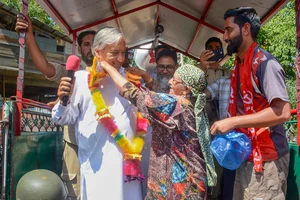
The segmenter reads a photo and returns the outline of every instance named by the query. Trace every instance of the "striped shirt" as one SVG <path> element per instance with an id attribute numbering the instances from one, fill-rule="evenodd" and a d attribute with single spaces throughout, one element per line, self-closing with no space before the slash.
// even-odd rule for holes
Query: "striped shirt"
<path id="1" fill-rule="evenodd" d="M 227 118 L 228 107 L 230 94 L 230 77 L 225 76 L 218 79 L 214 82 L 207 86 L 207 90 L 211 93 L 212 100 L 218 100 L 219 102 L 219 116 L 218 116 L 220 120 Z"/>

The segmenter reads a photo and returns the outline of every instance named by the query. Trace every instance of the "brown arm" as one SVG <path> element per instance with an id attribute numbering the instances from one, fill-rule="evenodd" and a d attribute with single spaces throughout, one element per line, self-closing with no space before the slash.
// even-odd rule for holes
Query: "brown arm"
<path id="1" fill-rule="evenodd" d="M 32 23 L 29 17 L 28 16 L 18 15 L 17 18 L 16 26 L 15 30 L 18 32 L 22 31 L 20 30 L 25 30 L 26 34 L 26 45 L 28 49 L 34 63 L 39 71 L 45 75 L 45 76 L 50 78 L 54 76 L 56 72 L 56 71 L 53 65 L 47 61 L 44 55 L 39 48 L 36 42 L 32 29 Z"/>

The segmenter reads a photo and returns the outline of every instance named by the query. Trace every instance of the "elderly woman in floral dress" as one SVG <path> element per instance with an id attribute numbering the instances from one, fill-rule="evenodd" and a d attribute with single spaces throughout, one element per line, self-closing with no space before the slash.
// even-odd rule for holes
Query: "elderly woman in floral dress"
<path id="1" fill-rule="evenodd" d="M 206 199 L 207 191 L 207 186 L 212 186 L 216 184 L 216 174 L 214 168 L 212 155 L 209 149 L 210 139 L 208 118 L 204 110 L 206 99 L 203 91 L 206 86 L 205 74 L 199 69 L 191 65 L 186 65 L 178 68 L 169 82 L 171 88 L 169 94 L 151 92 L 145 88 L 138 88 L 121 76 L 118 71 L 106 62 L 100 64 L 113 80 L 120 91 L 120 95 L 130 100 L 133 104 L 137 106 L 142 115 L 149 120 L 153 128 L 149 170 L 148 175 L 148 189 L 146 199 L 170 199 L 174 200 L 179 199 Z"/>

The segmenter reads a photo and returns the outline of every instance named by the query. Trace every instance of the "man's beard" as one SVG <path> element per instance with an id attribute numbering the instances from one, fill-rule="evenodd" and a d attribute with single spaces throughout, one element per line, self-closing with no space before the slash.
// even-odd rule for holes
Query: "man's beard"
<path id="1" fill-rule="evenodd" d="M 169 93 L 170 87 L 169 83 L 168 83 L 171 78 L 171 77 L 172 76 L 168 75 L 157 74 L 157 80 L 158 84 L 157 91 L 155 92 L 164 93 Z"/>
<path id="2" fill-rule="evenodd" d="M 233 53 L 237 53 L 237 52 L 243 41 L 242 35 L 241 31 L 240 34 L 232 39 L 233 40 L 227 41 L 229 40 L 225 41 L 228 43 L 229 42 L 228 46 L 227 47 L 227 54 L 230 56 L 232 56 Z"/>
<path id="3" fill-rule="evenodd" d="M 90 50 L 87 54 L 87 55 L 82 54 L 81 57 L 82 59 L 85 63 L 86 64 L 89 66 L 92 66 L 93 58 L 92 53 Z"/>

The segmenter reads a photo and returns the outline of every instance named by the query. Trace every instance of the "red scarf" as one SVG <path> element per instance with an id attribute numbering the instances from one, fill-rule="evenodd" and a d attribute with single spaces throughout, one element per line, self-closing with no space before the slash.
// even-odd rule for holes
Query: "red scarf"
<path id="1" fill-rule="evenodd" d="M 244 58 L 244 64 L 240 64 L 238 61 L 238 57 L 236 57 L 233 71 L 231 77 L 231 92 L 228 110 L 229 117 L 236 116 L 237 110 L 237 104 L 238 80 L 239 78 L 240 84 L 240 91 L 242 96 L 245 114 L 252 114 L 261 110 L 269 106 L 268 102 L 264 97 L 253 91 L 253 85 L 251 80 L 254 76 L 255 80 L 256 76 L 251 75 L 256 72 L 256 70 L 263 59 L 264 54 L 260 51 L 256 53 L 255 60 L 254 58 L 256 43 L 255 41 L 248 49 Z M 258 133 L 256 132 L 260 129 L 251 127 L 252 128 L 241 128 L 235 129 L 239 132 L 243 132 L 250 138 L 252 142 L 252 153 L 255 172 L 262 172 L 262 165 L 263 161 L 259 143 L 257 139 Z M 254 81 L 258 84 L 258 80 Z"/>

